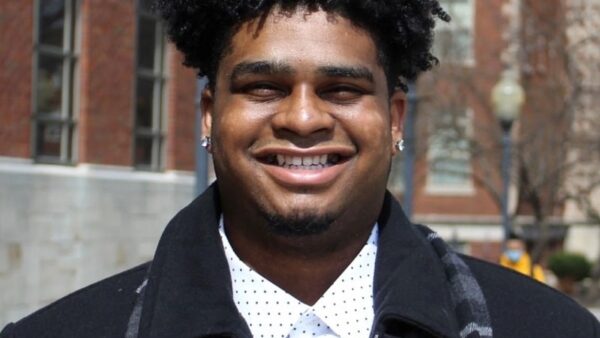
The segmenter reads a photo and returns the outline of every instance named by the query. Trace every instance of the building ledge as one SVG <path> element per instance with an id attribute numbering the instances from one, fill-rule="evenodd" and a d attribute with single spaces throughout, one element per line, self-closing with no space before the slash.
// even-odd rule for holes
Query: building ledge
<path id="1" fill-rule="evenodd" d="M 95 179 L 99 179 L 123 181 L 139 181 L 176 184 L 193 185 L 195 181 L 195 177 L 193 172 L 175 170 L 162 172 L 151 172 L 135 170 L 133 167 L 90 164 L 83 163 L 73 166 L 68 166 L 45 164 L 35 164 L 32 160 L 20 158 L 0 157 L 0 173 L 13 173 L 35 175 L 42 175 L 72 177 L 83 177 Z"/>

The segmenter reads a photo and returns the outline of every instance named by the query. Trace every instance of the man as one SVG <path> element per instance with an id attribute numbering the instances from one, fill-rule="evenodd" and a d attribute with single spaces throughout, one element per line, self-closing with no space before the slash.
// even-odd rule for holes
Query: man
<path id="1" fill-rule="evenodd" d="M 543 283 L 545 282 L 545 276 L 542 267 L 538 264 L 534 264 L 526 250 L 526 245 L 524 241 L 514 234 L 512 234 L 506 244 L 506 248 L 500 259 L 500 264 L 503 266 L 516 271 L 533 278 Z"/>
<path id="2" fill-rule="evenodd" d="M 283 1 L 163 0 L 158 7 L 168 24 L 171 37 L 186 57 L 186 63 L 208 76 L 210 83 L 203 96 L 205 146 L 213 154 L 217 183 L 182 211 L 167 226 L 152 262 L 91 286 L 5 328 L 1 337 L 452 337 L 598 337 L 600 328 L 593 316 L 561 294 L 508 270 L 452 253 L 436 235 L 424 227 L 411 224 L 385 189 L 392 157 L 401 149 L 402 116 L 404 109 L 403 80 L 431 67 L 435 60 L 429 52 L 435 16 L 448 19 L 436 1 Z"/>

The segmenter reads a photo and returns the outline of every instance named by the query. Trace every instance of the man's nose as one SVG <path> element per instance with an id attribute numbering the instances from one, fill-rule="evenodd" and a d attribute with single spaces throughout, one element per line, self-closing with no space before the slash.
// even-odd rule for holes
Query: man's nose
<path id="1" fill-rule="evenodd" d="M 291 133 L 299 136 L 306 137 L 314 134 L 327 133 L 334 129 L 335 123 L 335 119 L 327 110 L 327 106 L 315 92 L 309 86 L 302 86 L 293 90 L 280 107 L 278 113 L 274 116 L 272 121 L 273 127 L 277 132 Z"/>

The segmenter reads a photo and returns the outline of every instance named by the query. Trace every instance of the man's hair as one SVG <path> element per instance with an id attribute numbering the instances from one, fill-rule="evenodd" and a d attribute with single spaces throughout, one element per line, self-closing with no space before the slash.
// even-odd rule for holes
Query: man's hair
<path id="1" fill-rule="evenodd" d="M 273 8 L 277 8 L 284 14 L 290 14 L 300 7 L 311 13 L 320 9 L 329 13 L 337 14 L 370 33 L 378 49 L 378 60 L 386 74 L 389 88 L 399 87 L 406 91 L 406 80 L 415 78 L 420 72 L 428 70 L 439 61 L 430 53 L 436 17 L 446 22 L 451 19 L 436 0 L 302 0 L 298 1 L 282 0 L 157 0 L 156 8 L 166 23 L 168 34 L 177 47 L 185 56 L 185 65 L 198 69 L 200 76 L 208 76 L 210 86 L 214 86 L 220 60 L 225 54 L 230 46 L 232 38 L 242 24 L 254 19 L 265 20 Z"/>

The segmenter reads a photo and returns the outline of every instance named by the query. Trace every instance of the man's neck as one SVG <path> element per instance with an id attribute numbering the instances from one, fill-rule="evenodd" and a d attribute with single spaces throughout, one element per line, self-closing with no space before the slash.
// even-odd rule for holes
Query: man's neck
<path id="1" fill-rule="evenodd" d="M 361 250 L 370 235 L 374 221 L 368 226 L 356 226 L 352 229 L 332 224 L 331 229 L 322 234 L 298 237 L 283 237 L 271 233 L 261 232 L 250 226 L 233 224 L 227 222 L 225 217 L 225 231 L 232 247 L 240 259 L 257 272 L 305 304 L 313 305 L 336 280 Z M 345 234 L 337 233 L 343 229 Z"/>

